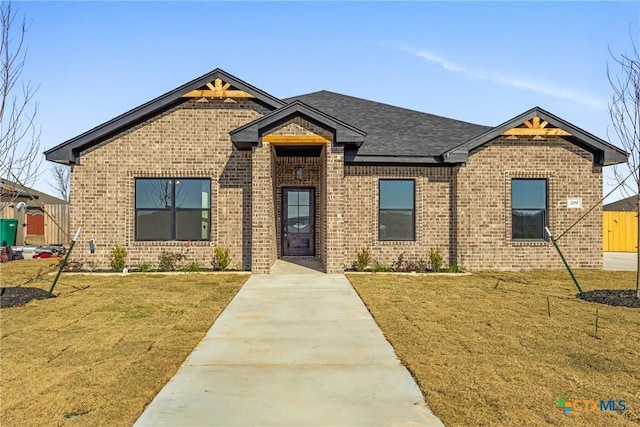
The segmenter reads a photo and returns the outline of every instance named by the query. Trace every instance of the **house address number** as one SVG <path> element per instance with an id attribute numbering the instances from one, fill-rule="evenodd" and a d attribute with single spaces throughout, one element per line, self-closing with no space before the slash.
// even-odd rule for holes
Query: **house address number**
<path id="1" fill-rule="evenodd" d="M 580 198 L 568 198 L 567 201 L 567 208 L 582 208 L 582 199 Z"/>

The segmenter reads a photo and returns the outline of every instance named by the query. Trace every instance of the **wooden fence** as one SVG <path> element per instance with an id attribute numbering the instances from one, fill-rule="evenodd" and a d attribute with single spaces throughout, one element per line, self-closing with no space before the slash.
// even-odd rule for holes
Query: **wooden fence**
<path id="1" fill-rule="evenodd" d="M 637 248 L 638 228 L 637 213 L 633 212 L 611 211 L 603 211 L 603 250 L 614 252 L 636 252 Z"/>
<path id="2" fill-rule="evenodd" d="M 45 211 L 44 220 L 44 238 L 45 244 L 64 244 L 69 243 L 70 239 L 69 234 L 70 223 L 69 212 L 69 205 L 55 204 L 47 204 L 43 206 Z"/>

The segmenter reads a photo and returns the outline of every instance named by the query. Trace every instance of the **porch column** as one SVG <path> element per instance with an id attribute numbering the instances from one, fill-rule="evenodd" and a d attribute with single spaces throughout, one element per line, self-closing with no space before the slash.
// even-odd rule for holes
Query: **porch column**
<path id="1" fill-rule="evenodd" d="M 325 191 L 326 223 L 326 251 L 325 268 L 327 273 L 344 273 L 344 246 L 343 242 L 344 228 L 344 194 L 343 190 L 344 170 L 344 152 L 343 147 L 331 144 L 327 144 L 326 148 Z"/>
<path id="2" fill-rule="evenodd" d="M 259 274 L 267 274 L 277 257 L 275 226 L 273 170 L 271 147 L 267 142 L 261 147 L 256 147 L 252 154 L 252 215 L 252 234 L 251 257 L 252 261 L 251 272 Z"/>

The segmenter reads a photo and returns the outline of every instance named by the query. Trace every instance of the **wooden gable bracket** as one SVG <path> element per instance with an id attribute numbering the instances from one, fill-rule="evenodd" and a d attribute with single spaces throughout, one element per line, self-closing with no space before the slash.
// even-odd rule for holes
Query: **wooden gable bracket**
<path id="1" fill-rule="evenodd" d="M 552 127 L 546 127 L 550 124 L 547 121 L 543 120 L 536 116 L 530 120 L 526 120 L 521 126 L 510 129 L 504 132 L 503 135 L 512 137 L 519 136 L 549 137 L 554 136 L 571 136 L 571 134 L 563 129 Z"/>
<path id="2" fill-rule="evenodd" d="M 217 98 L 221 99 L 228 98 L 254 98 L 254 96 L 242 90 L 229 89 L 232 85 L 229 83 L 224 83 L 221 79 L 217 78 L 213 83 L 206 83 L 206 89 L 202 88 L 197 90 L 193 90 L 181 96 L 187 98 Z"/>
<path id="3" fill-rule="evenodd" d="M 262 142 L 268 142 L 272 145 L 322 145 L 326 144 L 331 143 L 332 140 L 320 135 L 266 135 L 262 137 Z"/>

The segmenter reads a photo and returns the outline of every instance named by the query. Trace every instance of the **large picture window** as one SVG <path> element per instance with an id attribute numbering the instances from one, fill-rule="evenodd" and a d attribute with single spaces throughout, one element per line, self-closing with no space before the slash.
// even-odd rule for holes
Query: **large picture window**
<path id="1" fill-rule="evenodd" d="M 512 240 L 541 240 L 545 239 L 545 231 L 544 229 L 547 224 L 547 179 L 512 179 L 511 184 L 512 226 Z"/>
<path id="2" fill-rule="evenodd" d="M 209 179 L 178 179 L 172 178 L 154 179 L 140 178 L 135 180 L 135 238 L 139 241 L 164 241 L 168 240 L 189 241 L 195 241 L 210 240 L 210 216 L 211 184 Z"/>
<path id="3" fill-rule="evenodd" d="M 392 240 L 403 240 L 408 241 L 415 240 L 415 194 L 414 187 L 415 185 L 413 180 L 379 180 L 379 240 L 385 241 Z"/>

